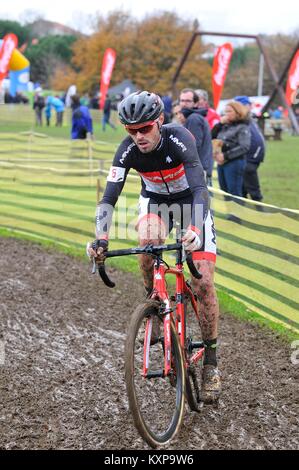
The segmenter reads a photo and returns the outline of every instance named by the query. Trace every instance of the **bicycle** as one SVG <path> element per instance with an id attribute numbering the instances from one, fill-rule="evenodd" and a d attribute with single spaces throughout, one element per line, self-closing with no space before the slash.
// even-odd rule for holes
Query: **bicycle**
<path id="1" fill-rule="evenodd" d="M 136 428 L 144 440 L 153 448 L 166 444 L 177 434 L 183 419 L 185 395 L 191 411 L 199 411 L 202 405 L 200 397 L 200 385 L 197 378 L 197 373 L 200 369 L 199 363 L 204 353 L 204 342 L 193 340 L 193 334 L 198 337 L 200 328 L 196 294 L 192 290 L 191 286 L 184 276 L 182 243 L 177 238 L 177 243 L 157 246 L 151 245 L 128 249 L 109 251 L 105 253 L 106 258 L 129 255 L 146 254 L 155 258 L 153 280 L 153 290 L 149 298 L 134 311 L 129 325 L 125 348 L 125 379 L 130 409 Z M 165 278 L 166 274 L 176 275 L 176 296 L 169 296 Z M 162 253 L 167 251 L 176 251 L 176 267 L 172 268 L 163 260 Z M 96 265 L 104 283 L 111 288 L 115 286 L 108 276 L 104 264 Z M 186 260 L 190 271 L 195 278 L 200 279 L 202 276 L 193 263 L 191 255 L 187 255 Z M 93 273 L 96 268 L 95 261 Z"/>

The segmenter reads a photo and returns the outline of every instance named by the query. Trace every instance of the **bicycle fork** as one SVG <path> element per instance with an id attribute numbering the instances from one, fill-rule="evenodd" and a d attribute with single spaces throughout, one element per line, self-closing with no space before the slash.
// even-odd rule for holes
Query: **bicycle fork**
<path id="1" fill-rule="evenodd" d="M 160 338 L 163 346 L 164 354 L 164 368 L 156 371 L 149 371 L 149 361 L 151 341 L 153 325 L 153 315 L 148 319 L 146 323 L 144 343 L 143 366 L 143 377 L 148 378 L 165 377 L 171 375 L 173 371 L 173 368 L 171 362 L 172 356 L 171 352 L 172 348 L 171 339 L 171 316 L 173 312 L 172 308 L 171 308 L 166 286 L 165 275 L 165 269 L 163 261 L 161 259 L 155 263 L 154 270 L 154 277 L 153 298 L 155 293 L 159 293 L 159 298 L 165 304 L 159 313 L 163 318 L 164 336 Z"/>

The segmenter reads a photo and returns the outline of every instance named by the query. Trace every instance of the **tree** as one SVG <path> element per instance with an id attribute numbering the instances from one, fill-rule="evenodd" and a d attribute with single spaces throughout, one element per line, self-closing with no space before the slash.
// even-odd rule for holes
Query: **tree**
<path id="1" fill-rule="evenodd" d="M 230 98 L 237 95 L 248 95 L 253 96 L 257 94 L 258 83 L 259 65 L 260 51 L 256 43 L 251 42 L 246 44 L 241 48 L 235 49 L 229 69 L 224 89 L 223 98 Z M 279 34 L 271 36 L 262 36 L 262 41 L 266 49 L 272 64 L 278 76 L 282 73 L 292 52 L 298 42 L 299 34 L 299 30 L 290 35 L 285 35 Z M 264 72 L 263 95 L 271 95 L 274 87 L 273 79 L 270 75 L 266 65 L 265 64 Z M 285 88 L 286 79 L 283 85 Z"/>
<path id="2" fill-rule="evenodd" d="M 192 23 L 183 20 L 175 13 L 164 12 L 150 15 L 139 21 L 133 18 L 128 13 L 118 10 L 111 13 L 106 17 L 100 16 L 97 21 L 96 31 L 91 37 L 79 39 L 73 46 L 74 55 L 72 64 L 77 73 L 77 85 L 80 92 L 93 92 L 99 85 L 101 64 L 106 47 L 113 47 L 116 51 L 117 55 L 115 68 L 112 76 L 111 85 L 116 84 L 125 79 L 130 79 L 140 88 L 153 90 L 163 95 L 170 90 L 172 79 L 180 58 L 193 31 Z M 211 67 L 206 61 L 201 59 L 204 48 L 200 40 L 197 41 L 183 70 L 177 87 L 184 87 L 188 86 L 206 88 L 210 91 Z"/>
<path id="3" fill-rule="evenodd" d="M 26 51 L 26 56 L 30 62 L 31 66 L 31 80 L 40 82 L 44 87 L 51 87 L 51 80 L 54 76 L 57 68 L 62 67 L 70 63 L 73 54 L 71 47 L 77 39 L 76 36 L 60 36 L 48 36 L 41 38 L 37 44 L 29 46 Z"/>
<path id="4" fill-rule="evenodd" d="M 19 45 L 19 46 L 23 44 L 29 40 L 30 38 L 30 30 L 27 26 L 23 26 L 19 23 L 16 21 L 4 20 L 0 20 L 0 39 L 2 39 L 5 35 L 9 33 L 13 33 L 18 37 Z"/>

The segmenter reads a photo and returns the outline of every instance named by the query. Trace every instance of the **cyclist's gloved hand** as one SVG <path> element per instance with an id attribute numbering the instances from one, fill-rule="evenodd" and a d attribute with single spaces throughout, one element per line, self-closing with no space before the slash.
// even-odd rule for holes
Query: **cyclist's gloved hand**
<path id="1" fill-rule="evenodd" d="M 193 230 L 189 229 L 182 238 L 183 245 L 186 251 L 192 252 L 200 249 L 201 245 L 201 241 L 199 235 L 196 234 Z"/>
<path id="2" fill-rule="evenodd" d="M 92 242 L 93 243 L 88 243 L 87 246 L 87 255 L 91 258 L 95 258 L 96 263 L 103 263 L 105 259 L 105 251 L 107 251 L 108 247 L 108 241 L 105 239 L 97 239 Z"/>

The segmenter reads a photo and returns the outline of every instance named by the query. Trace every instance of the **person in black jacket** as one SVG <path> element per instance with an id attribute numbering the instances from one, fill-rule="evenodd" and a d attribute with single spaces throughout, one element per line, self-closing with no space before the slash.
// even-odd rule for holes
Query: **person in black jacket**
<path id="1" fill-rule="evenodd" d="M 261 192 L 259 180 L 257 171 L 260 164 L 264 160 L 265 152 L 265 140 L 259 128 L 251 117 L 249 122 L 251 137 L 251 142 L 249 150 L 246 157 L 246 164 L 244 172 L 243 191 L 243 197 L 250 195 L 251 199 L 257 201 L 262 201 L 263 197 Z M 236 96 L 233 100 L 239 102 L 248 108 L 250 113 L 251 103 L 247 96 Z"/>
<path id="2" fill-rule="evenodd" d="M 243 179 L 246 160 L 246 156 L 250 147 L 251 138 L 249 124 L 249 113 L 247 108 L 240 103 L 231 101 L 225 106 L 225 113 L 219 124 L 216 124 L 212 131 L 212 138 L 220 142 L 222 150 L 214 153 L 214 157 L 218 164 L 217 168 L 219 184 L 221 189 L 233 195 L 239 196 L 243 197 Z"/>
<path id="3" fill-rule="evenodd" d="M 111 107 L 112 104 L 109 95 L 107 95 L 104 105 L 102 123 L 102 130 L 104 131 L 106 130 L 106 126 L 107 124 L 115 130 L 116 130 L 116 126 L 110 121 Z"/>
<path id="4" fill-rule="evenodd" d="M 42 126 L 42 119 L 43 109 L 45 106 L 45 100 L 43 96 L 38 92 L 37 92 L 34 97 L 33 106 L 34 112 L 35 110 L 36 122 L 36 126 Z"/>
<path id="5" fill-rule="evenodd" d="M 181 91 L 179 104 L 180 108 L 180 112 L 178 115 L 178 120 L 185 128 L 189 130 L 196 140 L 196 146 L 206 177 L 206 181 L 208 185 L 211 185 L 213 166 L 213 155 L 211 137 L 210 129 L 208 123 L 204 117 L 207 113 L 207 109 L 199 109 L 195 107 L 198 100 L 197 94 L 191 89 L 185 89 Z"/>

